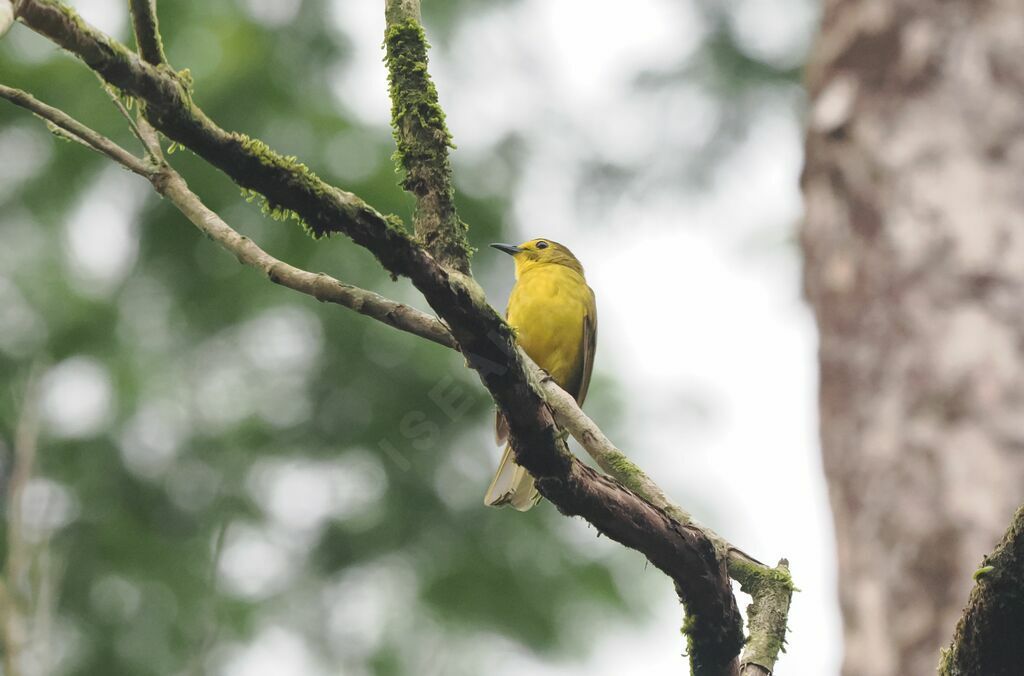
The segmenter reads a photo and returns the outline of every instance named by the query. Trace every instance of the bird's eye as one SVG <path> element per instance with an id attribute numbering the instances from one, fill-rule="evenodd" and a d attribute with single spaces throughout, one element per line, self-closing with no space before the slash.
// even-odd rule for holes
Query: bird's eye
<path id="1" fill-rule="evenodd" d="M 538 241 L 535 246 L 538 249 L 544 249 L 548 248 L 549 244 L 545 241 Z"/>

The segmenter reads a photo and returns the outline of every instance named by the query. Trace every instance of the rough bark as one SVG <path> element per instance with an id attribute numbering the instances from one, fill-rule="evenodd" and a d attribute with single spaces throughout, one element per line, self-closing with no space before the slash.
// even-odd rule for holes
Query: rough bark
<path id="1" fill-rule="evenodd" d="M 1019 0 L 972 2 L 829 0 L 807 73 L 811 105 L 803 188 L 807 208 L 801 239 L 806 259 L 805 291 L 815 310 L 821 337 L 821 438 L 838 543 L 840 598 L 845 628 L 845 676 L 880 676 L 932 673 L 969 592 L 977 562 L 998 540 L 1020 500 L 1024 477 L 1024 311 L 1024 17 Z"/>
<path id="2" fill-rule="evenodd" d="M 974 574 L 976 582 L 967 607 L 957 627 L 953 641 L 948 651 L 944 652 L 939 671 L 940 676 L 972 676 L 978 674 L 989 676 L 1016 676 L 1024 672 L 1024 642 L 1020 639 L 1024 624 L 1024 507 L 1020 507 L 1002 541 Z"/>

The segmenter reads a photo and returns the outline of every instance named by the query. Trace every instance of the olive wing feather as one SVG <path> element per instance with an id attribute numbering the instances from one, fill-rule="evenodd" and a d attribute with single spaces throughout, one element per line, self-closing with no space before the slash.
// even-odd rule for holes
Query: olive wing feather
<path id="1" fill-rule="evenodd" d="M 581 342 L 576 368 L 565 384 L 566 391 L 572 395 L 581 406 L 584 402 L 589 388 L 596 350 L 597 332 L 597 318 L 595 298 L 592 290 L 588 286 L 587 291 L 589 296 L 584 312 Z"/>

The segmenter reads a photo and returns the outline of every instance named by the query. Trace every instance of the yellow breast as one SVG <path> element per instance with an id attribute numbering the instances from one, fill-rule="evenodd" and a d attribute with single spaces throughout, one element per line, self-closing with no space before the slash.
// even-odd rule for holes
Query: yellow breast
<path id="1" fill-rule="evenodd" d="M 580 274 L 564 265 L 533 265 L 520 275 L 510 295 L 507 316 L 508 323 L 516 330 L 517 340 L 526 353 L 562 387 L 568 387 L 570 379 L 581 370 L 584 350 L 584 322 L 589 310 L 593 305 L 593 294 Z"/>

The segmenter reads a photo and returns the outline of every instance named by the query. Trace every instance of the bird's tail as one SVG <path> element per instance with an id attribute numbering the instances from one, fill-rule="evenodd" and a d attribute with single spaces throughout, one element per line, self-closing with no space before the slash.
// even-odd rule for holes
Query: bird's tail
<path id="1" fill-rule="evenodd" d="M 514 462 L 511 445 L 506 445 L 499 467 L 484 498 L 485 505 L 492 506 L 510 505 L 518 511 L 527 511 L 539 502 L 540 496 L 532 476 L 522 467 Z"/>

